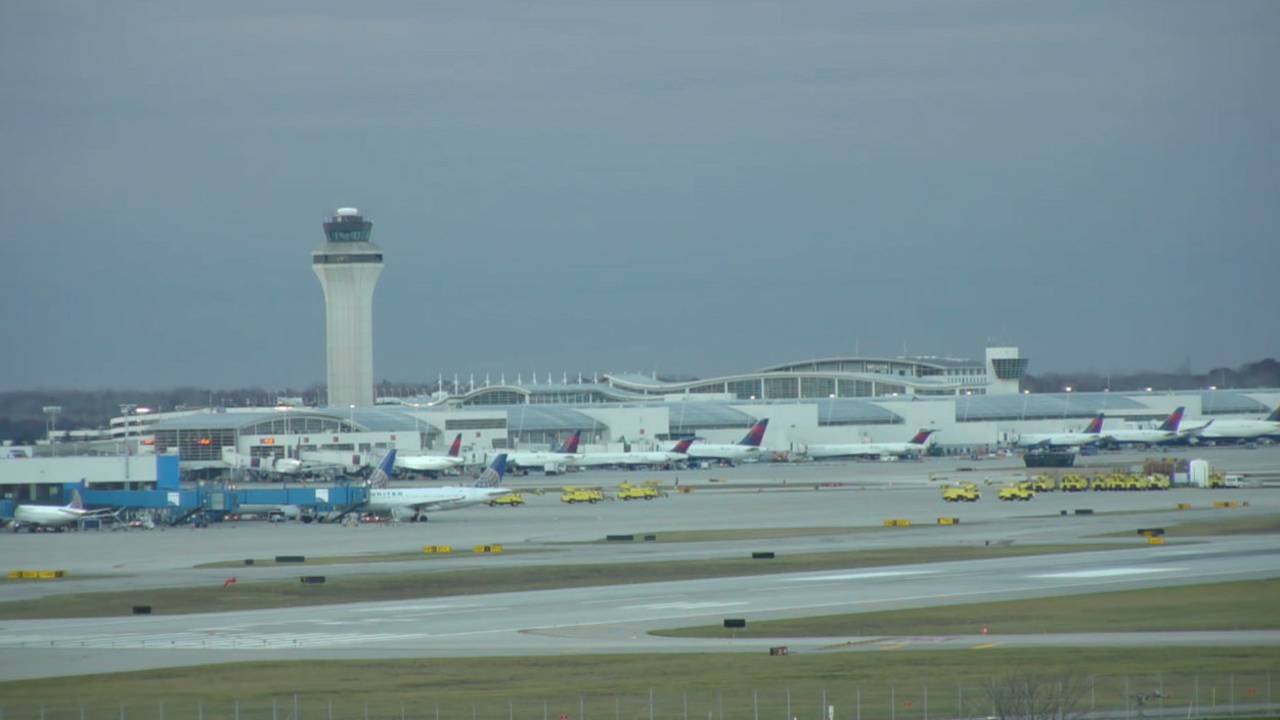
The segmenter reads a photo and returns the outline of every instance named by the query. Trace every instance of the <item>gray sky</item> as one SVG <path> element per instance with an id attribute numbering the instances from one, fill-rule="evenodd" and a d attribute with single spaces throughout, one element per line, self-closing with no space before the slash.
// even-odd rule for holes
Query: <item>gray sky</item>
<path id="1" fill-rule="evenodd" d="M 0 219 L 5 229 L 0 257 L 0 387 L 302 386 L 323 379 L 323 299 L 309 263 L 324 215 L 345 204 L 364 209 L 388 258 L 374 305 L 376 377 L 410 381 L 463 372 L 646 370 L 707 375 L 844 353 L 979 355 L 988 337 L 1013 340 L 1032 358 L 1032 370 L 1207 367 L 1280 354 L 1275 284 L 1280 265 L 1280 82 L 1280 3 L 631 2 L 349 3 L 309 2 L 0 3 Z"/>

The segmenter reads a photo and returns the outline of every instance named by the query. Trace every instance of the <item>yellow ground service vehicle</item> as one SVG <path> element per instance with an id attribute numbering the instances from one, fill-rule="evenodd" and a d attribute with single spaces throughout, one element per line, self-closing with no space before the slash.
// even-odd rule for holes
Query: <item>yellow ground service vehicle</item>
<path id="1" fill-rule="evenodd" d="M 998 494 L 998 499 L 1002 501 L 1030 501 L 1034 496 L 1034 491 L 1018 485 L 1014 485 L 1001 488 Z"/>
<path id="2" fill-rule="evenodd" d="M 980 494 L 975 486 L 962 486 L 958 487 L 950 487 L 944 488 L 942 496 L 945 502 L 977 502 L 980 498 Z"/>
<path id="3" fill-rule="evenodd" d="M 1058 489 L 1058 485 L 1054 477 L 1050 475 L 1041 474 L 1034 477 L 1031 481 L 1031 489 L 1037 492 L 1049 492 Z"/>
<path id="4" fill-rule="evenodd" d="M 1148 489 L 1153 490 L 1169 490 L 1171 486 L 1170 478 L 1166 475 L 1156 473 L 1147 476 Z"/>
<path id="5" fill-rule="evenodd" d="M 660 497 L 659 489 L 653 485 L 648 483 L 638 486 L 623 481 L 617 495 L 618 499 L 626 501 L 631 500 L 650 500 Z"/>
<path id="6" fill-rule="evenodd" d="M 1064 492 L 1077 492 L 1089 490 L 1089 484 L 1086 478 L 1077 474 L 1068 474 L 1063 476 L 1060 482 L 1060 489 Z"/>
<path id="7" fill-rule="evenodd" d="M 585 502 L 593 504 L 604 500 L 603 494 L 600 490 L 594 489 L 587 489 L 571 487 L 565 487 L 560 497 L 561 502 L 572 504 Z"/>
<path id="8" fill-rule="evenodd" d="M 525 501 L 522 494 L 518 493 L 511 493 L 511 494 L 500 496 L 488 502 L 490 506 L 509 506 L 514 507 L 524 505 Z"/>

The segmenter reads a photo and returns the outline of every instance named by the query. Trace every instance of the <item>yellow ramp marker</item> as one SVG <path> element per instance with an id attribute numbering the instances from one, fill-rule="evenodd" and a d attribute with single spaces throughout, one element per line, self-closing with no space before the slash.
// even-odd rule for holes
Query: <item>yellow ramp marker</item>
<path id="1" fill-rule="evenodd" d="M 905 647 L 905 643 L 891 643 L 889 644 L 881 645 L 878 649 L 888 651 L 899 650 Z"/>
<path id="2" fill-rule="evenodd" d="M 981 649 L 988 649 L 994 647 L 999 644 L 995 642 L 991 642 L 989 643 L 984 643 L 976 645 L 971 648 L 976 650 Z"/>

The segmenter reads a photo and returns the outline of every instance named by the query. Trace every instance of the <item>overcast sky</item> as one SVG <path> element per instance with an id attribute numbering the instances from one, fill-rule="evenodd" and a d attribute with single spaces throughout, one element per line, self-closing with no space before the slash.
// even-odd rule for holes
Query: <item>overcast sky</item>
<path id="1" fill-rule="evenodd" d="M 326 213 L 353 204 L 370 216 L 387 260 L 375 300 L 375 376 L 419 381 L 460 372 L 524 373 L 650 370 L 707 376 L 818 356 L 928 354 L 979 357 L 988 338 L 1018 343 L 1035 371 L 1228 366 L 1280 353 L 1276 288 L 1280 254 L 1280 3 L 657 2 L 361 3 L 307 2 L 0 2 L 0 321 L 0 387 L 304 386 L 324 379 L 323 297 L 309 263 Z"/>

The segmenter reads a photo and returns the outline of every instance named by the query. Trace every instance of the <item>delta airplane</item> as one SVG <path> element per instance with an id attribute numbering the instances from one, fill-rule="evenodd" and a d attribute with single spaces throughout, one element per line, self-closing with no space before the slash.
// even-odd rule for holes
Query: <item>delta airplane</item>
<path id="1" fill-rule="evenodd" d="M 671 450 L 659 451 L 615 452 L 587 453 L 579 455 L 575 458 L 575 464 L 585 467 L 614 466 L 634 467 L 639 466 L 660 466 L 685 461 L 689 458 L 688 451 L 693 439 L 685 439 L 677 443 Z"/>
<path id="2" fill-rule="evenodd" d="M 84 509 L 79 490 L 73 492 L 71 502 L 63 506 L 19 505 L 15 508 L 12 527 L 15 533 L 24 525 L 30 527 L 33 533 L 37 527 L 61 528 L 82 520 L 109 517 L 115 517 L 117 512 L 109 509 L 89 510 Z"/>
<path id="3" fill-rule="evenodd" d="M 734 462 L 739 461 L 753 461 L 759 459 L 761 453 L 760 448 L 769 420 L 765 418 L 756 423 L 741 441 L 736 444 L 715 444 L 698 441 L 693 442 L 688 448 L 688 456 L 692 459 L 710 459 Z"/>
<path id="4" fill-rule="evenodd" d="M 1110 437 L 1101 432 L 1104 417 L 1101 413 L 1092 420 L 1083 432 L 1043 433 L 1031 433 L 1020 435 L 1015 447 L 1024 448 L 1043 448 L 1076 447 L 1097 443 Z"/>
<path id="5" fill-rule="evenodd" d="M 401 456 L 396 458 L 395 468 L 405 470 L 433 475 L 437 473 L 461 467 L 464 459 L 460 456 L 460 450 L 462 434 L 458 432 L 447 454 L 443 456 L 435 455 L 423 455 Z"/>
<path id="6" fill-rule="evenodd" d="M 1280 438 L 1280 405 L 1262 420 L 1216 418 L 1192 430 L 1194 440 L 1201 444 L 1210 444 L 1254 441 L 1265 437 Z"/>
<path id="7" fill-rule="evenodd" d="M 804 454 L 813 459 L 840 457 L 873 457 L 917 455 L 923 454 L 927 448 L 929 439 L 935 430 L 920 430 L 909 442 L 809 445 L 805 450 Z"/>
<path id="8" fill-rule="evenodd" d="M 1099 430 L 1111 442 L 1118 444 L 1160 444 L 1169 443 L 1198 432 L 1197 430 L 1180 429 L 1185 407 L 1179 405 L 1157 429 L 1141 429 Z"/>
<path id="9" fill-rule="evenodd" d="M 560 447 L 552 451 L 545 451 L 515 452 L 507 453 L 507 467 L 514 473 L 519 472 L 527 475 L 529 468 L 542 467 L 546 475 L 554 475 L 563 472 L 569 466 L 575 464 L 577 451 L 580 440 L 581 430 L 577 430 Z"/>
<path id="10" fill-rule="evenodd" d="M 427 521 L 426 512 L 452 510 L 480 504 L 486 504 L 498 497 L 511 493 L 511 489 L 499 487 L 506 469 L 508 455 L 504 453 L 496 456 L 493 462 L 471 486 L 456 486 L 391 488 L 388 483 L 394 471 L 396 450 L 392 449 L 370 476 L 369 499 L 365 509 L 389 513 L 394 520 Z"/>

